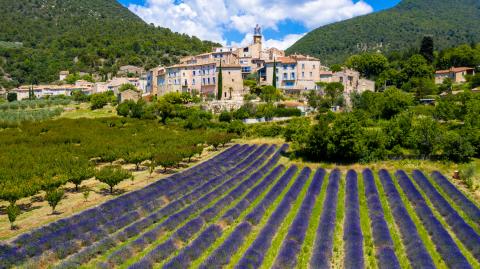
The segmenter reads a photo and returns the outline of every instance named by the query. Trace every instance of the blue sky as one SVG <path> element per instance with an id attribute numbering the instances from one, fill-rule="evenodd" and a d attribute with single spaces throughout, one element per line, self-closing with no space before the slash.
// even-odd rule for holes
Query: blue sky
<path id="1" fill-rule="evenodd" d="M 251 42 L 254 24 L 260 24 L 263 29 L 264 41 L 267 47 L 276 47 L 282 49 L 286 49 L 305 34 L 314 29 L 323 25 L 370 13 L 395 6 L 401 0 L 279 0 L 273 1 L 267 0 L 128 0 L 120 0 L 120 2 L 147 22 L 172 29 L 174 31 L 197 36 L 202 39 L 215 41 L 223 44 L 236 46 L 245 45 Z"/>

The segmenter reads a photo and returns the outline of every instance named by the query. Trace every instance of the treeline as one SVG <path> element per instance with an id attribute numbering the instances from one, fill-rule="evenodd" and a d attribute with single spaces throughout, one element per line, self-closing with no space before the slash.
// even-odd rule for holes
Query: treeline
<path id="1" fill-rule="evenodd" d="M 373 52 L 380 51 L 386 53 L 404 50 L 405 48 L 416 47 L 425 35 L 433 36 L 440 49 L 456 46 L 460 44 L 468 44 L 480 42 L 480 29 L 474 26 L 477 22 L 480 15 L 480 3 L 476 0 L 403 0 L 396 7 L 386 10 L 327 25 L 314 30 L 306 35 L 286 51 L 290 54 L 297 53 L 317 56 L 327 65 L 343 63 L 349 56 L 363 52 Z"/>
<path id="2" fill-rule="evenodd" d="M 259 136 L 277 136 L 281 135 L 293 143 L 296 154 L 316 161 L 337 162 L 343 163 L 368 162 L 391 159 L 415 158 L 441 160 L 457 162 L 468 162 L 471 158 L 480 156 L 480 95 L 468 91 L 443 98 L 438 98 L 436 106 L 416 104 L 413 97 L 409 94 L 394 88 L 389 88 L 384 92 L 374 93 L 369 91 L 357 96 L 352 99 L 353 111 L 340 113 L 327 112 L 318 114 L 313 122 L 308 118 L 297 118 L 286 124 L 270 124 L 256 127 Z"/>
<path id="3" fill-rule="evenodd" d="M 209 51 L 214 44 L 210 42 L 204 42 L 195 37 L 174 33 L 168 29 L 147 24 L 115 0 L 56 1 L 52 0 L 41 1 L 33 0 L 23 1 L 1 0 L 2 20 L 0 20 L 0 76 L 0 87 L 11 88 L 20 84 L 53 82 L 57 80 L 59 71 L 66 70 L 77 72 L 97 73 L 105 78 L 109 74 L 115 74 L 120 66 L 129 64 L 151 68 L 160 64 L 171 64 L 177 61 L 179 57 Z"/>
<path id="4" fill-rule="evenodd" d="M 169 169 L 175 167 L 181 162 L 188 162 L 193 156 L 201 154 L 205 146 L 211 145 L 215 148 L 230 141 L 233 136 L 220 131 L 212 130 L 206 131 L 188 131 L 174 126 L 164 127 L 155 121 L 143 120 L 134 120 L 123 118 L 107 118 L 103 119 L 88 119 L 76 120 L 62 119 L 37 123 L 25 123 L 17 128 L 5 129 L 0 132 L 0 162 L 3 166 L 0 170 L 0 199 L 8 201 L 13 205 L 21 198 L 33 195 L 42 190 L 51 195 L 52 191 L 58 191 L 60 186 L 68 182 L 74 183 L 77 187 L 85 180 L 95 176 L 99 180 L 107 184 L 112 188 L 122 180 L 127 178 L 121 168 L 114 165 L 126 163 L 134 164 L 137 169 L 141 166 L 149 166 L 151 174 L 156 168 Z M 98 163 L 107 164 L 108 171 L 99 170 L 95 172 L 95 168 Z"/>
<path id="5" fill-rule="evenodd" d="M 435 70 L 441 70 L 448 69 L 452 67 L 470 67 L 478 70 L 480 63 L 480 44 L 474 45 L 463 45 L 439 51 L 435 51 L 435 46 L 432 37 L 425 37 L 420 47 L 411 50 L 392 52 L 386 55 L 379 53 L 365 53 L 351 56 L 346 61 L 344 65 L 360 72 L 362 76 L 376 81 L 376 86 L 377 90 L 383 90 L 387 87 L 394 86 L 407 92 L 414 93 L 417 98 L 423 98 L 429 95 L 433 95 L 454 90 L 472 89 L 480 86 L 480 74 L 473 76 L 466 76 L 468 84 L 462 85 L 456 85 L 449 79 L 445 80 L 443 84 L 437 86 L 434 82 L 434 76 Z"/>

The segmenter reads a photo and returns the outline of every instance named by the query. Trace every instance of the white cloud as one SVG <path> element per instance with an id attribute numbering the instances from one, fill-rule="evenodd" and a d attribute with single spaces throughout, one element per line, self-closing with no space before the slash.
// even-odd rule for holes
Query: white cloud
<path id="1" fill-rule="evenodd" d="M 265 46 L 269 48 L 277 48 L 282 50 L 286 50 L 288 48 L 305 35 L 306 34 L 290 34 L 285 36 L 282 40 L 279 40 L 269 39 L 264 42 Z"/>
<path id="2" fill-rule="evenodd" d="M 215 41 L 225 44 L 226 40 L 224 33 L 230 30 L 235 30 L 246 35 L 243 42 L 251 42 L 251 32 L 255 24 L 260 24 L 264 29 L 267 28 L 282 32 L 279 23 L 289 19 L 300 23 L 310 30 L 326 24 L 373 12 L 373 8 L 362 0 L 356 3 L 352 0 L 235 0 L 147 0 L 144 5 L 130 5 L 129 9 L 150 23 L 169 28 L 174 31 L 197 36 L 202 39 Z M 285 47 L 295 42 L 302 35 L 287 35 L 281 40 L 265 40 L 267 46 Z"/>

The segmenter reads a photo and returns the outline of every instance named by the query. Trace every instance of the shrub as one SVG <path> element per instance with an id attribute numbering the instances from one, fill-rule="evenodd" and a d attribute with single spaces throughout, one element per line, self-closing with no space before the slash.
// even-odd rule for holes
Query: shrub
<path id="1" fill-rule="evenodd" d="M 231 122 L 233 117 L 231 113 L 227 111 L 223 111 L 219 116 L 219 121 L 222 122 Z"/>

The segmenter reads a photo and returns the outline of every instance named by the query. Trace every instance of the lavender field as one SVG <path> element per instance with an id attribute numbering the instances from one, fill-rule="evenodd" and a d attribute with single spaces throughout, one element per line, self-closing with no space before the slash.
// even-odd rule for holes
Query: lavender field
<path id="1" fill-rule="evenodd" d="M 0 244 L 0 268 L 24 267 L 31 268 L 271 268 L 480 268 L 480 210 L 477 202 L 472 201 L 439 172 L 428 174 L 415 170 L 410 174 L 403 171 L 371 170 L 342 172 L 338 169 L 329 170 L 281 164 L 280 159 L 289 146 L 261 145 L 235 145 L 210 160 L 185 171 L 156 182 L 143 189 L 129 193 L 66 219 L 60 220 Z"/>

